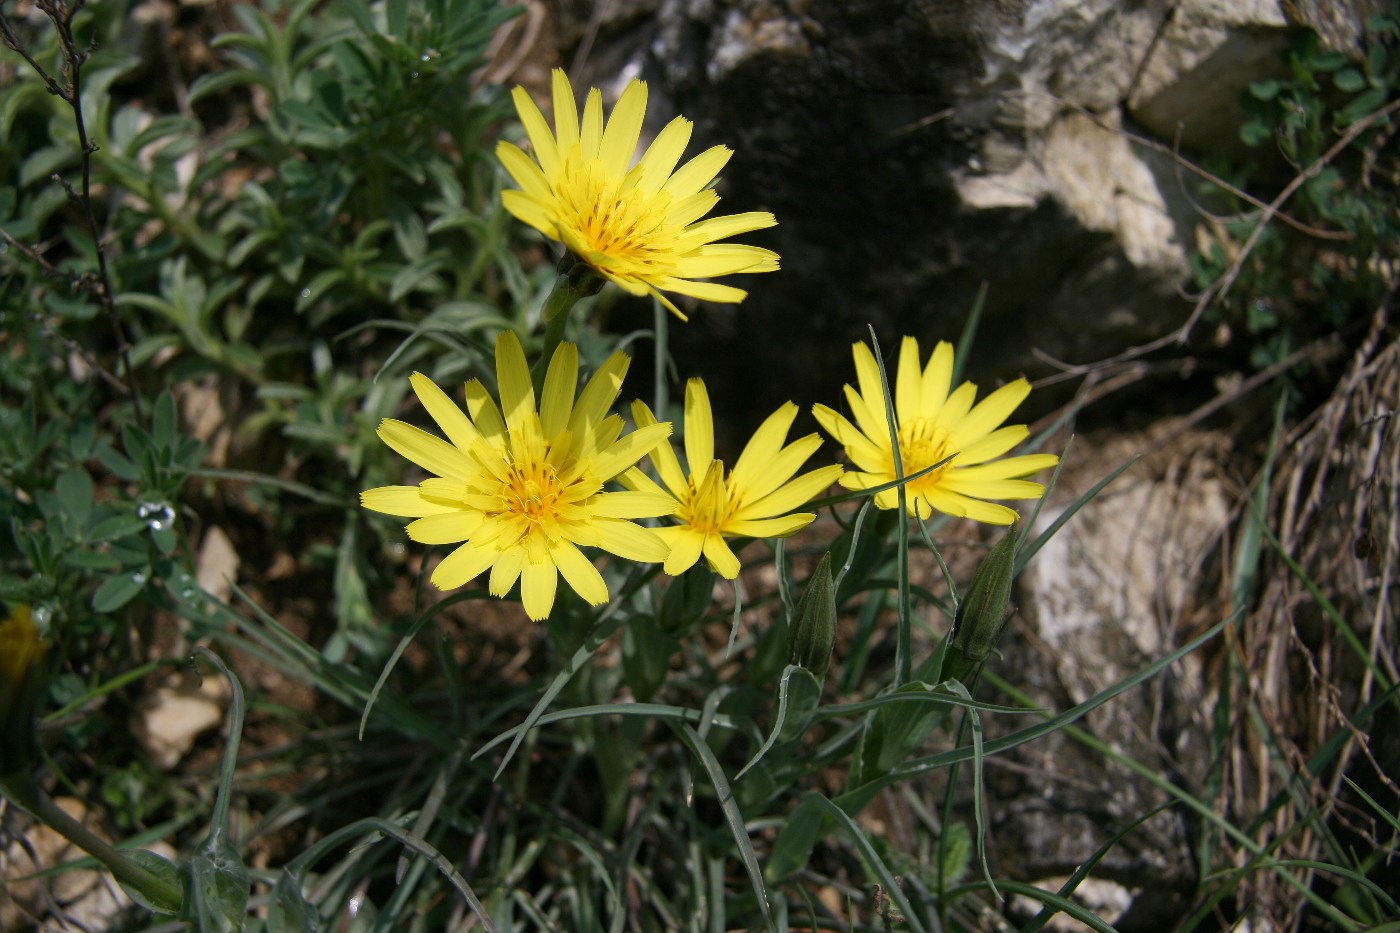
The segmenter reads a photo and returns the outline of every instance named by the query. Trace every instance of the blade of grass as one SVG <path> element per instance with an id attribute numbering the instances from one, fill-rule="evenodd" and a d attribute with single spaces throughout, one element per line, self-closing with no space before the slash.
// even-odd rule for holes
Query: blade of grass
<path id="1" fill-rule="evenodd" d="M 813 793 L 807 798 L 815 801 L 817 806 L 829 816 L 844 833 L 860 855 L 862 860 L 884 888 L 888 896 L 896 905 L 910 928 L 918 933 L 927 933 L 927 928 L 915 912 L 903 891 L 902 886 L 877 852 L 866 833 L 843 809 L 820 793 Z"/>
<path id="2" fill-rule="evenodd" d="M 720 764 L 702 737 L 686 723 L 667 721 L 706 771 L 714 788 L 739 852 L 740 858 L 748 875 L 765 927 L 772 933 L 778 933 L 772 914 L 765 883 L 744 819 Z"/>

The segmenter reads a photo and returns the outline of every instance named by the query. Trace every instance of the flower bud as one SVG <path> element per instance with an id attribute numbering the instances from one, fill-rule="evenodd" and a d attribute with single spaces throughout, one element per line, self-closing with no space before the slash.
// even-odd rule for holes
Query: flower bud
<path id="1" fill-rule="evenodd" d="M 41 668 L 43 659 L 49 647 L 48 641 L 40 637 L 38 628 L 33 622 L 29 606 L 23 603 L 10 606 L 0 603 L 0 690 L 0 774 L 8 774 L 26 769 L 32 761 L 37 746 L 35 730 L 35 708 L 44 685 Z"/>
<path id="2" fill-rule="evenodd" d="M 977 570 L 967 593 L 958 608 L 952 641 L 945 662 L 944 679 L 962 680 L 975 671 L 990 654 L 1000 640 L 1010 616 L 1009 605 L 1018 535 L 1014 526 L 986 556 Z"/>
<path id="3" fill-rule="evenodd" d="M 789 651 L 790 663 L 798 665 L 810 672 L 819 681 L 824 677 L 835 642 L 836 626 L 836 607 L 835 592 L 831 570 L 831 554 L 827 551 L 820 560 L 794 610 L 789 632 Z"/>

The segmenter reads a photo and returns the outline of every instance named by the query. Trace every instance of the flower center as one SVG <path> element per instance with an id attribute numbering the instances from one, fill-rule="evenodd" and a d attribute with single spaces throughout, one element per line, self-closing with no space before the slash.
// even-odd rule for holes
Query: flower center
<path id="1" fill-rule="evenodd" d="M 922 471 L 954 454 L 948 443 L 948 432 L 929 419 L 919 417 L 899 427 L 899 443 L 903 474 L 908 476 Z M 930 487 L 936 485 L 949 465 L 945 464 L 912 482 L 911 487 Z M 891 460 L 890 471 L 894 475 L 894 466 Z"/>
<path id="2" fill-rule="evenodd" d="M 675 242 L 675 226 L 664 223 L 671 197 L 662 191 L 649 195 L 634 188 L 623 190 L 621 180 L 609 177 L 597 162 L 581 166 L 571 159 L 563 174 L 563 182 L 559 187 L 561 236 L 567 244 L 574 238 L 589 252 L 587 260 L 602 263 L 611 271 L 621 274 L 635 274 L 643 269 L 654 274 L 672 266 L 667 260 Z"/>
<path id="3" fill-rule="evenodd" d="M 548 462 L 539 461 L 523 464 L 512 464 L 502 490 L 503 510 L 536 526 L 555 522 L 559 516 L 558 506 L 563 490 L 555 469 Z"/>
<path id="4" fill-rule="evenodd" d="M 693 476 L 689 480 L 689 494 L 679 510 L 678 517 L 694 529 L 707 535 L 722 533 L 732 510 L 730 490 L 724 480 L 724 469 L 721 461 L 713 460 L 702 479 L 697 483 Z"/>

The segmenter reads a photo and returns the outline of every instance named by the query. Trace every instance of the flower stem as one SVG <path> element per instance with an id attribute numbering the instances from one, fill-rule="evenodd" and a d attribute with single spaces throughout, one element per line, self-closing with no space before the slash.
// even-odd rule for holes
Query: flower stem
<path id="1" fill-rule="evenodd" d="M 552 356 L 562 340 L 570 311 L 582 299 L 596 295 L 603 285 L 603 279 L 592 268 L 580 260 L 572 253 L 566 253 L 559 263 L 558 274 L 552 291 L 546 299 L 542 313 L 545 328 L 544 343 L 541 354 L 532 371 L 532 381 L 537 392 L 542 390 L 544 376 Z"/>
<path id="2" fill-rule="evenodd" d="M 130 860 L 118 850 L 72 817 L 26 778 L 7 775 L 0 778 L 0 792 L 71 842 L 102 863 L 119 882 L 142 893 L 152 904 L 181 904 L 183 896 L 179 888 Z"/>

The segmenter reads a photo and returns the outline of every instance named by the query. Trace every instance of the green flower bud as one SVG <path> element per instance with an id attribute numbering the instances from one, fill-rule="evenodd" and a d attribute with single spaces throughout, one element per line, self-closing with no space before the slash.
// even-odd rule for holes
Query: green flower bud
<path id="1" fill-rule="evenodd" d="M 39 629 L 33 622 L 29 606 L 24 604 L 10 606 L 0 603 L 0 688 L 0 774 L 8 774 L 28 769 L 37 747 L 35 728 L 35 708 L 44 685 L 42 662 L 49 648 L 48 641 L 40 637 Z"/>
<path id="2" fill-rule="evenodd" d="M 982 664 L 999 642 L 1010 618 L 1009 605 L 1018 535 L 1014 526 L 983 560 L 975 574 L 968 591 L 958 608 L 952 641 L 945 662 L 944 679 L 964 680 Z"/>
<path id="3" fill-rule="evenodd" d="M 789 661 L 811 672 L 819 682 L 827 670 L 835 641 L 836 629 L 836 607 L 835 592 L 831 570 L 831 554 L 826 552 L 808 582 L 805 590 L 794 609 L 792 622 L 789 629 Z"/>

